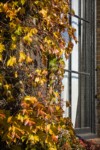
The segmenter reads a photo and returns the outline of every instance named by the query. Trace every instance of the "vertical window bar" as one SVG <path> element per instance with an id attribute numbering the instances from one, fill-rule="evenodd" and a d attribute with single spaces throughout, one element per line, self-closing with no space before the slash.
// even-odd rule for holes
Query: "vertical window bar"
<path id="1" fill-rule="evenodd" d="M 68 77 L 69 80 L 68 85 L 69 83 L 68 87 L 69 85 L 69 99 L 71 105 L 72 95 L 71 97 L 72 93 L 72 89 L 71 76 L 71 72 L 68 73 L 69 79 Z M 70 71 L 71 69 L 71 56 L 70 54 L 69 62 L 68 67 Z M 71 113 L 71 106 L 69 109 L 69 117 L 72 118 Z M 70 0 L 70 10 L 72 7 L 72 0 Z M 71 14 L 69 17 L 69 22 L 71 25 Z M 70 40 L 71 42 L 71 37 Z"/>
<path id="2" fill-rule="evenodd" d="M 91 104 L 92 106 L 91 101 L 91 90 L 87 90 L 91 87 L 90 85 L 91 79 L 91 75 L 90 73 L 90 78 L 87 78 L 86 81 L 86 92 L 87 98 L 86 103 L 87 101 L 86 107 L 88 115 L 88 117 L 86 119 L 86 124 L 89 124 L 87 125 L 91 127 Z M 90 61 L 91 59 L 91 55 L 92 57 L 91 53 L 92 55 L 90 48 L 91 42 L 87 42 L 90 40 L 90 32 L 91 34 L 90 29 L 90 23 L 88 26 L 86 23 L 86 71 L 90 72 L 91 68 L 91 67 L 90 63 L 87 63 L 92 61 Z M 86 1 L 86 19 L 90 20 L 89 19 L 89 9 L 88 9 L 90 4 L 89 1 Z"/>
<path id="3" fill-rule="evenodd" d="M 78 125 L 81 129 L 81 73 L 79 76 L 79 80 L 78 84 L 79 88 L 79 93 L 78 102 L 79 100 L 78 108 L 80 113 L 79 114 L 78 120 L 79 119 L 78 121 Z M 79 33 L 78 31 L 79 35 L 78 34 L 79 38 L 79 65 L 78 63 L 79 67 L 79 71 L 81 71 L 81 20 L 79 20 Z M 81 0 L 79 0 L 79 15 L 81 18 Z"/>
<path id="4" fill-rule="evenodd" d="M 95 108 L 94 110 L 95 106 L 95 97 L 94 99 L 95 91 L 95 71 L 94 73 L 95 67 L 95 31 L 94 33 L 95 29 L 95 21 L 94 23 L 95 17 L 95 1 L 92 2 L 92 0 L 91 1 L 91 22 L 93 22 L 93 24 L 91 24 L 91 35 L 92 39 L 91 37 L 91 43 L 94 43 L 90 46 L 92 46 L 92 57 L 91 62 L 92 66 L 91 73 L 91 79 L 92 83 L 91 81 L 92 86 L 90 87 L 92 87 L 91 92 L 91 98 L 92 96 L 91 101 L 91 105 L 92 103 L 91 109 L 92 113 L 91 114 L 91 124 L 92 132 L 95 132 Z"/>

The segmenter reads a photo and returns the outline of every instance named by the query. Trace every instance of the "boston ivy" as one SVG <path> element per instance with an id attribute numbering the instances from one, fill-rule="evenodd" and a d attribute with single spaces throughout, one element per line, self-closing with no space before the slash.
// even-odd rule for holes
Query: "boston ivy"
<path id="1" fill-rule="evenodd" d="M 76 42 L 76 39 L 74 35 L 75 29 L 70 25 L 68 15 L 70 11 L 70 5 L 69 0 L 26 0 L 6 0 L 0 2 L 0 134 L 1 140 L 4 148 L 6 142 L 6 149 L 31 150 L 63 150 L 82 149 L 80 146 L 78 141 L 75 136 L 73 129 L 72 124 L 69 118 L 63 118 L 63 111 L 61 107 L 61 99 L 60 95 L 62 87 L 62 80 L 64 72 L 64 63 L 62 59 L 62 54 L 65 54 L 66 59 L 71 52 L 73 45 L 70 40 L 67 47 L 61 33 L 62 33 L 67 29 L 69 37 L 74 39 Z"/>

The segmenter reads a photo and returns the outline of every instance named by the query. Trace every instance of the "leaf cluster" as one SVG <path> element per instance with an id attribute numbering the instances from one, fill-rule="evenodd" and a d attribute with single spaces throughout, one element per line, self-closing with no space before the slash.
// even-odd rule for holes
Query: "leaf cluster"
<path id="1" fill-rule="evenodd" d="M 62 80 L 64 72 L 64 63 L 62 57 L 64 53 L 67 59 L 72 50 L 73 43 L 69 41 L 66 47 L 66 43 L 61 34 L 66 31 L 66 28 L 70 38 L 76 39 L 74 34 L 75 30 L 70 24 L 69 21 L 68 14 L 70 10 L 69 0 L 27 0 L 10 0 L 6 1 L 1 1 L 0 4 L 0 132 L 1 140 L 6 142 L 8 149 L 21 150 L 41 150 L 65 150 L 76 149 L 78 150 L 79 146 L 78 140 L 76 139 L 73 128 L 71 122 L 69 118 L 63 118 L 63 111 L 61 105 L 61 98 L 60 94 L 61 92 Z"/>

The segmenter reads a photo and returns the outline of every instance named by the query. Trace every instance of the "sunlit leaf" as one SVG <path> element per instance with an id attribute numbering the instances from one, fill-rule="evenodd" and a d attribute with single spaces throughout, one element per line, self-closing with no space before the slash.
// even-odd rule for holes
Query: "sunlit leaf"
<path id="1" fill-rule="evenodd" d="M 26 54 L 24 52 L 20 52 L 19 56 L 20 54 L 19 59 L 19 63 L 23 62 L 26 58 Z"/>
<path id="2" fill-rule="evenodd" d="M 15 65 L 16 63 L 16 57 L 14 56 L 10 56 L 10 58 L 7 62 L 7 66 L 11 66 L 11 67 Z"/>
<path id="3" fill-rule="evenodd" d="M 36 77 L 35 79 L 35 83 L 36 81 L 38 83 L 40 79 L 38 78 L 40 77 Z"/>
<path id="4" fill-rule="evenodd" d="M 9 118 L 8 116 L 7 122 L 10 123 L 12 119 L 12 116 L 10 116 Z"/>
<path id="5" fill-rule="evenodd" d="M 3 59 L 2 54 L 0 54 L 0 60 L 2 63 Z"/>
<path id="6" fill-rule="evenodd" d="M 33 143 L 35 143 L 39 141 L 39 137 L 36 135 L 29 135 L 29 140 L 33 141 Z"/>
<path id="7" fill-rule="evenodd" d="M 44 16 L 42 17 L 46 17 L 47 15 L 47 10 L 45 9 L 43 9 L 39 12 Z"/>
<path id="8" fill-rule="evenodd" d="M 37 34 L 38 30 L 36 28 L 32 28 L 34 29 L 31 29 L 30 33 L 35 34 Z"/>
<path id="9" fill-rule="evenodd" d="M 15 74 L 15 78 L 19 77 L 18 76 L 18 72 L 16 70 Z"/>
<path id="10" fill-rule="evenodd" d="M 33 59 L 28 56 L 26 58 L 26 62 L 28 63 L 32 63 L 33 61 Z"/>

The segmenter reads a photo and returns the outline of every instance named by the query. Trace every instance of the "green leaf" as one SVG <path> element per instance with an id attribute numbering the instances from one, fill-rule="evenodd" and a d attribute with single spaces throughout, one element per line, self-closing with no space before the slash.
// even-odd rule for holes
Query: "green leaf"
<path id="1" fill-rule="evenodd" d="M 27 0 L 21 0 L 21 4 L 24 5 L 26 1 Z"/>
<path id="2" fill-rule="evenodd" d="M 57 59 L 55 57 L 53 60 L 52 58 L 49 62 L 50 67 L 53 67 L 57 65 Z"/>

